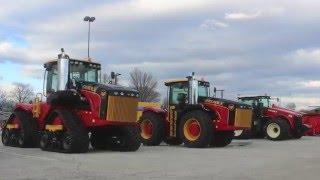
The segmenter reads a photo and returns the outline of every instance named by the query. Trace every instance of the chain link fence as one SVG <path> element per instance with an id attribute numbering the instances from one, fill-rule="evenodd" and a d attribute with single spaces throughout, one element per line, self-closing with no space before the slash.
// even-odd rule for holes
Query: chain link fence
<path id="1" fill-rule="evenodd" d="M 0 111 L 0 132 L 4 124 L 4 121 L 8 119 L 11 113 L 10 112 L 6 112 Z"/>

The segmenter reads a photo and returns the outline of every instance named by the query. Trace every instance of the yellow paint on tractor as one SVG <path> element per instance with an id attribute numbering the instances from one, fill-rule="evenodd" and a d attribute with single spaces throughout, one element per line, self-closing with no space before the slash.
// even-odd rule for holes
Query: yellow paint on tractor
<path id="1" fill-rule="evenodd" d="M 234 126 L 236 127 L 247 128 L 251 128 L 251 124 L 252 114 L 253 114 L 252 109 L 243 109 L 237 108 L 236 110 L 235 117 L 235 121 Z"/>
<path id="2" fill-rule="evenodd" d="M 36 98 L 32 106 L 32 113 L 34 118 L 39 118 L 41 112 L 40 99 L 38 98 Z"/>
<path id="3" fill-rule="evenodd" d="M 46 130 L 54 132 L 57 131 L 62 131 L 63 130 L 63 126 L 61 125 L 46 125 L 45 128 Z"/>
<path id="4" fill-rule="evenodd" d="M 150 102 L 138 102 L 137 118 L 137 122 L 139 120 L 142 115 L 143 111 L 143 108 L 146 107 L 155 107 L 160 108 L 161 104 L 160 106 L 160 103 Z"/>
<path id="5" fill-rule="evenodd" d="M 17 124 L 8 124 L 7 123 L 6 128 L 10 130 L 11 129 L 18 129 L 19 127 L 19 125 Z"/>

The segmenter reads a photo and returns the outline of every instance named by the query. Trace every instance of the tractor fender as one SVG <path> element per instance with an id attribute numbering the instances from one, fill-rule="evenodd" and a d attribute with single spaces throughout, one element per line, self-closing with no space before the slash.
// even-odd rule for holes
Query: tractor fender
<path id="1" fill-rule="evenodd" d="M 4 128 L 9 122 L 9 120 L 13 118 L 14 114 L 13 112 L 18 111 L 23 111 L 28 113 L 32 113 L 32 104 L 23 103 L 19 103 L 14 107 L 13 111 L 10 115 L 8 119 L 6 120 L 5 121 L 3 125 Z"/>
<path id="2" fill-rule="evenodd" d="M 206 107 L 202 105 L 198 104 L 196 105 L 190 105 L 186 106 L 186 108 L 180 113 L 180 117 L 184 117 L 182 116 L 192 111 L 194 111 L 198 110 L 203 111 L 209 114 L 212 119 L 215 119 L 220 117 L 219 113 L 214 109 L 207 107 Z"/>
<path id="3" fill-rule="evenodd" d="M 157 114 L 161 116 L 163 120 L 166 120 L 167 114 L 167 110 L 157 107 L 143 107 L 143 111 L 142 114 L 145 114 L 143 113 L 149 112 Z M 140 122 L 140 119 L 139 120 Z"/>
<path id="4" fill-rule="evenodd" d="M 31 113 L 32 113 L 32 104 L 23 103 L 19 103 L 15 106 L 14 111 L 25 111 Z"/>
<path id="5" fill-rule="evenodd" d="M 293 120 L 294 122 L 294 117 L 291 119 L 287 119 L 289 118 L 282 115 L 278 115 L 280 116 L 276 116 L 276 117 L 272 119 L 282 119 L 286 121 L 290 126 L 291 129 L 294 129 L 295 126 Z"/>

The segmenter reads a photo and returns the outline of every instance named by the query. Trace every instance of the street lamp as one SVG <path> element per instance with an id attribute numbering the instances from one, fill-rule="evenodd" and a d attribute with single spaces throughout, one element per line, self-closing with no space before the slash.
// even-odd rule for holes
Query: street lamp
<path id="1" fill-rule="evenodd" d="M 87 57 L 88 55 L 88 60 L 90 60 L 90 54 L 89 50 L 90 46 L 90 23 L 94 21 L 95 21 L 95 17 L 86 16 L 85 18 L 84 16 L 84 21 L 88 21 L 88 53 Z"/>

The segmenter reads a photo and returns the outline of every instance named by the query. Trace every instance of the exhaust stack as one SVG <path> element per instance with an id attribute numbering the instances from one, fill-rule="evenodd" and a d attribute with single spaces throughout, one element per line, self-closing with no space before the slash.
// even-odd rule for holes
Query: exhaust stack
<path id="1" fill-rule="evenodd" d="M 58 90 L 60 91 L 67 90 L 67 86 L 69 78 L 68 76 L 69 74 L 69 56 L 65 54 L 64 50 L 65 49 L 61 48 L 61 54 L 58 55 L 58 68 L 57 66 L 58 72 Z"/>
<path id="2" fill-rule="evenodd" d="M 197 104 L 198 102 L 198 80 L 196 80 L 194 75 L 196 74 L 193 72 L 192 71 L 192 75 L 187 77 L 189 86 L 188 89 L 188 103 L 191 104 Z"/>

